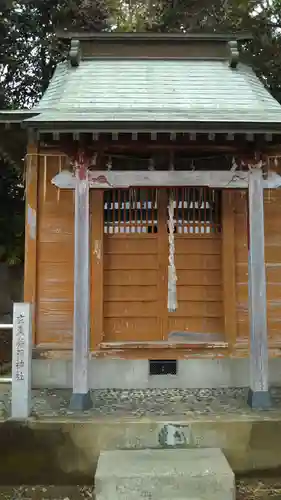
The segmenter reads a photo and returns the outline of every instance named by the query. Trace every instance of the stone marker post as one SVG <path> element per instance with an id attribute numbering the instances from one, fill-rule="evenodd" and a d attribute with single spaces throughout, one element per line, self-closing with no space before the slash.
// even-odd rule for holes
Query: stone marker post
<path id="1" fill-rule="evenodd" d="M 32 323 L 31 304 L 25 303 L 14 303 L 13 320 L 13 331 L 12 354 L 12 394 L 11 415 L 12 419 L 26 419 L 30 415 L 31 409 L 31 372 L 32 350 Z"/>

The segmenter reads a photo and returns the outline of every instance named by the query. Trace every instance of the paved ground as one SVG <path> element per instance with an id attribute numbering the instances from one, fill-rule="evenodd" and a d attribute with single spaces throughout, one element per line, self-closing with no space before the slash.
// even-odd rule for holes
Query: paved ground
<path id="1" fill-rule="evenodd" d="M 281 418 L 281 387 L 271 390 L 273 406 L 269 411 L 263 412 L 250 409 L 246 402 L 247 390 L 239 388 L 215 390 L 206 389 L 194 390 L 100 390 L 92 391 L 93 409 L 82 413 L 69 411 L 68 406 L 71 392 L 67 390 L 34 390 L 32 397 L 32 414 L 38 418 L 61 416 L 67 416 L 71 418 L 83 418 L 88 419 L 108 415 L 117 417 L 127 416 L 131 417 L 152 416 L 171 416 L 179 418 L 200 418 L 200 416 L 212 415 L 217 417 L 229 415 L 251 416 L 251 418 L 260 417 L 266 418 L 277 417 Z M 9 386 L 4 385 L 0 387 L 0 415 L 7 416 L 10 412 L 10 395 Z"/>

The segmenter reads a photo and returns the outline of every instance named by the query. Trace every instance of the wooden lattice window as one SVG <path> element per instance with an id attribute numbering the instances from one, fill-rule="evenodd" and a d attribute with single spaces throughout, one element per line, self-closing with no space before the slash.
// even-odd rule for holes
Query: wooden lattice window
<path id="1" fill-rule="evenodd" d="M 149 233 L 157 233 L 158 221 L 157 190 L 153 188 L 132 188 L 130 189 L 115 189 L 105 192 L 104 199 L 104 232 L 108 234 Z"/>
<path id="2" fill-rule="evenodd" d="M 183 188 L 177 188 L 172 190 L 172 193 L 174 201 L 174 211 L 175 233 L 184 234 L 202 234 L 220 233 L 221 229 L 221 191 L 205 187 L 185 187 Z"/>

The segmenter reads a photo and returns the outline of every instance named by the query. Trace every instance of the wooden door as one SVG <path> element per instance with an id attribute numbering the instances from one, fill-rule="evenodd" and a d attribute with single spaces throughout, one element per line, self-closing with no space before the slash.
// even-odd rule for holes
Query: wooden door
<path id="1" fill-rule="evenodd" d="M 224 327 L 222 293 L 220 204 L 219 192 L 205 188 L 174 188 L 175 260 L 178 279 L 177 285 L 178 307 L 175 313 L 168 313 L 167 304 L 168 276 L 168 203 L 170 191 L 165 189 L 139 188 L 127 190 L 112 190 L 105 193 L 104 210 L 104 342 L 140 342 L 168 340 L 171 332 L 208 333 L 223 333 Z"/>
<path id="2" fill-rule="evenodd" d="M 163 280 L 161 273 L 161 254 L 159 244 L 159 198 L 159 190 L 149 188 L 145 189 L 112 190 L 105 193 L 104 210 L 104 342 L 120 342 L 162 340 L 162 319 L 163 313 L 161 284 Z"/>
<path id="3" fill-rule="evenodd" d="M 177 276 L 177 291 L 178 307 L 176 312 L 168 313 L 167 329 L 166 333 L 167 339 L 172 332 L 182 332 L 199 334 L 224 334 L 224 310 L 222 288 L 222 245 L 221 222 L 221 195 L 219 191 L 203 187 L 199 188 L 190 187 L 173 189 L 175 236 L 175 261 Z"/>

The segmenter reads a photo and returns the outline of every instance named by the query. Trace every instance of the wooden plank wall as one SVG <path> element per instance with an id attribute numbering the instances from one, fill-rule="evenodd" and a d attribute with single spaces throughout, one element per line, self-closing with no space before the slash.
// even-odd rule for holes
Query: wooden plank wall
<path id="1" fill-rule="evenodd" d="M 135 234 L 125 235 L 104 235 L 104 322 L 105 342 L 161 340 L 161 333 L 158 315 L 158 295 L 157 291 L 158 279 L 158 262 L 157 235 L 141 235 Z"/>
<path id="2" fill-rule="evenodd" d="M 177 284 L 178 304 L 177 312 L 169 314 L 168 329 L 168 333 L 172 331 L 183 331 L 199 333 L 224 333 L 224 316 L 222 292 L 222 266 L 221 235 L 200 236 L 190 235 L 179 235 L 175 237 L 175 245 L 176 253 L 175 260 L 178 280 Z"/>
<path id="3" fill-rule="evenodd" d="M 268 333 L 269 341 L 274 343 L 281 340 L 281 221 L 280 217 L 281 211 L 281 190 L 266 190 L 264 196 L 265 238 L 265 261 L 266 261 L 268 317 Z M 247 340 L 249 336 L 248 303 L 248 258 L 247 235 L 247 197 L 245 192 L 235 192 L 235 236 L 236 274 L 237 308 L 237 320 L 238 324 L 237 335 L 237 340 Z"/>
<path id="4" fill-rule="evenodd" d="M 178 286 L 179 307 L 176 313 L 168 315 L 166 300 L 166 252 L 159 251 L 159 233 L 147 235 L 104 235 L 104 319 L 100 317 L 99 335 L 106 331 L 105 342 L 130 341 L 164 340 L 170 330 L 181 330 L 209 332 L 223 332 L 222 261 L 222 235 L 215 235 L 211 238 L 186 235 L 176 235 Z M 41 157 L 39 162 L 38 181 L 39 198 L 37 210 L 37 267 L 36 292 L 36 332 L 35 343 L 40 346 L 47 344 L 56 348 L 72 348 L 73 312 L 74 221 L 74 196 L 71 190 L 60 191 L 51 184 L 51 180 L 63 165 L 63 157 Z M 268 327 L 270 342 L 281 342 L 281 232 L 280 228 L 281 190 L 265 191 L 265 250 L 267 277 Z M 247 201 L 246 192 L 233 192 L 235 244 L 237 342 L 247 342 L 249 335 L 248 312 L 248 261 L 247 238 Z M 164 225 L 161 230 L 166 241 L 167 234 Z M 185 238 L 190 240 L 186 246 Z M 91 345 L 97 349 L 97 343 Z"/>
<path id="5" fill-rule="evenodd" d="M 212 237 L 180 236 L 176 237 L 176 264 L 178 280 L 177 286 L 178 294 L 178 308 L 176 312 L 168 314 L 167 307 L 167 271 L 168 255 L 165 251 L 165 269 L 162 265 L 162 252 L 158 253 L 157 241 L 160 235 L 150 236 L 144 235 L 116 236 L 104 236 L 104 262 L 105 266 L 104 285 L 104 329 L 106 342 L 123 341 L 152 341 L 167 340 L 170 331 L 181 331 L 205 333 L 224 333 L 224 316 L 222 292 L 221 237 L 217 236 Z M 164 238 L 167 244 L 167 231 Z"/>
<path id="6" fill-rule="evenodd" d="M 62 166 L 63 157 L 49 156 L 45 158 L 41 156 L 39 164 L 39 199 L 37 275 L 37 309 L 36 344 L 54 343 L 61 347 L 65 345 L 72 346 L 73 315 L 73 279 L 74 257 L 74 194 L 72 190 L 59 190 L 51 184 L 51 180 Z"/>

